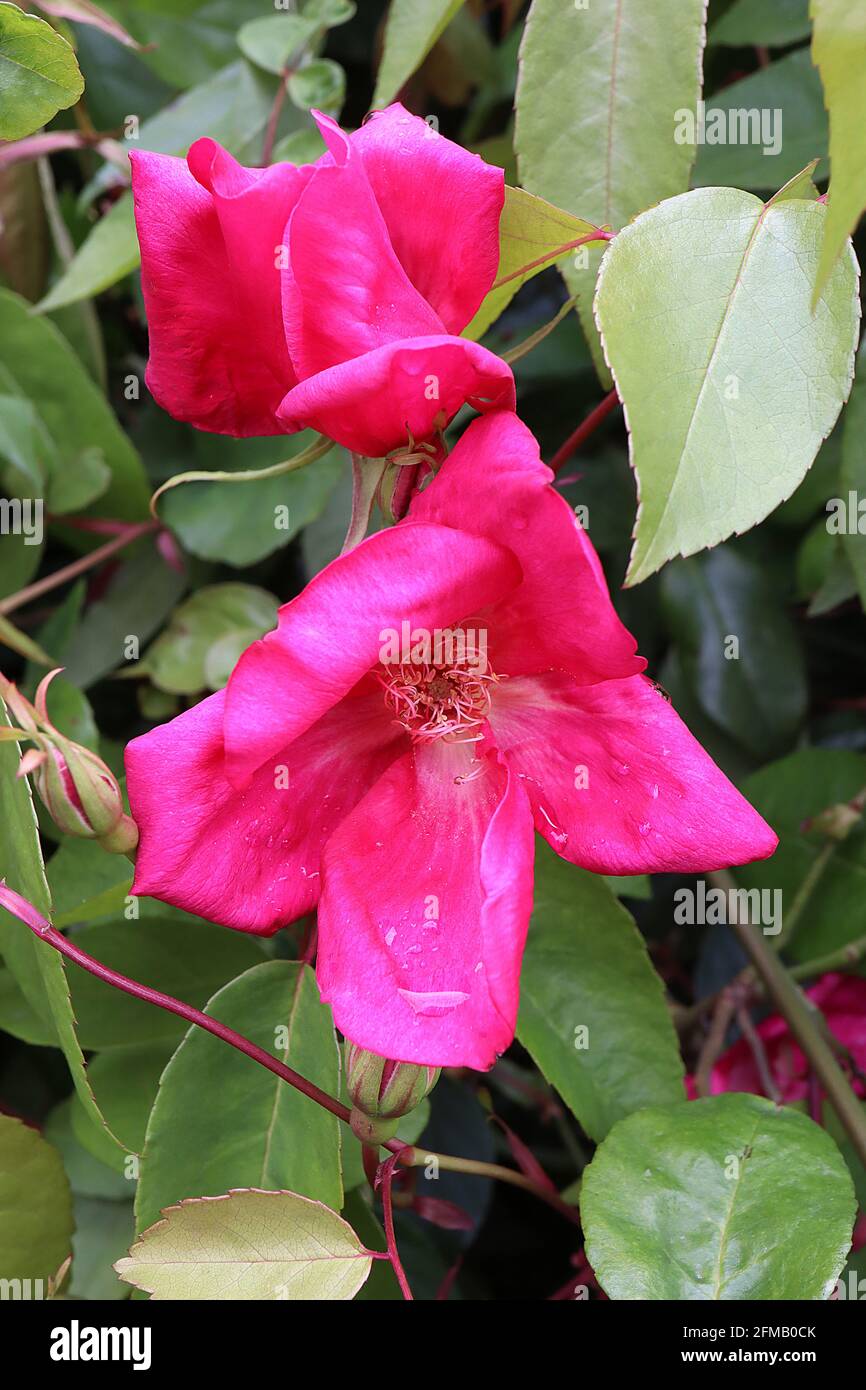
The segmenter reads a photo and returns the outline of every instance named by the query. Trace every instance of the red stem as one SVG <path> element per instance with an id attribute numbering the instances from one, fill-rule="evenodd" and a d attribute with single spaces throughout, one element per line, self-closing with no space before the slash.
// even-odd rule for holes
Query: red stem
<path id="1" fill-rule="evenodd" d="M 401 1262 L 397 1245 L 393 1219 L 392 1186 L 394 1167 L 397 1160 L 396 1156 L 382 1164 L 381 1175 L 382 1201 L 384 1225 L 388 1253 L 400 1288 L 405 1301 L 415 1301 Z"/>
<path id="2" fill-rule="evenodd" d="M 88 553 L 65 567 L 50 574 L 0 601 L 0 616 L 8 614 L 32 600 L 77 577 L 98 565 L 135 540 L 159 529 L 159 522 L 152 521 L 133 525 L 102 546 Z"/>
<path id="3" fill-rule="evenodd" d="M 598 241 L 608 242 L 613 239 L 614 234 L 609 231 L 597 228 L 590 233 L 570 242 L 565 243 L 530 262 L 525 264 L 518 269 L 496 280 L 491 288 L 495 290 L 521 277 L 528 276 L 533 270 L 552 262 L 568 252 L 579 248 L 586 244 Z"/>
<path id="4" fill-rule="evenodd" d="M 274 99 L 264 135 L 261 159 L 261 167 L 267 167 L 270 163 L 280 118 L 287 95 L 287 85 L 288 79 L 293 70 L 292 68 L 284 68 L 280 75 L 279 85 Z"/>
<path id="5" fill-rule="evenodd" d="M 568 438 L 557 451 L 549 465 L 553 472 L 557 473 L 579 447 L 614 409 L 619 403 L 618 393 L 614 387 Z"/>
<path id="6" fill-rule="evenodd" d="M 5 885 L 4 879 L 0 884 L 0 903 L 32 929 L 38 937 L 46 941 L 63 955 L 96 977 L 134 997 L 144 1000 L 195 1024 L 232 1046 L 263 1066 L 346 1123 L 350 1120 L 350 1109 L 244 1036 L 197 1009 L 168 995 L 134 981 L 103 965 L 79 948 L 37 913 L 30 903 Z"/>

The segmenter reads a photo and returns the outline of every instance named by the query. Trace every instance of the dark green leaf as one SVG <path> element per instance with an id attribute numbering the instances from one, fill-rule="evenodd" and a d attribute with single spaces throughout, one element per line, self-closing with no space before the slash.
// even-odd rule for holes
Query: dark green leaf
<path id="1" fill-rule="evenodd" d="M 852 1182 L 837 1148 L 826 1132 L 802 1114 L 756 1096 L 731 1093 L 693 1102 L 642 1110 L 619 1123 L 598 1150 L 582 1179 L 581 1208 L 587 1256 L 607 1294 L 617 1300 L 827 1300 L 844 1265 L 856 1210 Z"/>
<path id="2" fill-rule="evenodd" d="M 683 1095 L 683 1066 L 661 982 L 651 966 L 644 944 L 629 913 L 620 904 L 602 878 L 567 864 L 539 841 L 536 864 L 535 905 L 522 968 L 518 1036 L 548 1080 L 558 1090 L 590 1137 L 600 1141 L 616 1121 L 642 1106 L 678 1099 Z"/>
<path id="3" fill-rule="evenodd" d="M 669 626 L 678 643 L 683 672 L 706 713 L 726 732 L 760 758 L 772 757 L 789 747 L 806 714 L 807 690 L 804 658 L 794 624 L 782 607 L 766 568 L 731 546 L 721 547 L 705 556 L 675 562 L 666 568 L 662 580 L 663 602 Z"/>
<path id="4" fill-rule="evenodd" d="M 342 1204 L 339 1121 L 264 1068 L 206 1032 L 192 1028 L 164 1073 L 149 1123 L 136 1202 L 138 1230 L 147 1229 L 165 1207 L 191 1196 L 216 1196 L 233 1188 L 293 1189 L 339 1208 Z M 334 1095 L 339 1084 L 339 1059 L 330 1010 L 321 1005 L 312 970 L 298 963 L 275 960 L 261 964 L 230 983 L 211 1000 L 207 1010 Z"/>

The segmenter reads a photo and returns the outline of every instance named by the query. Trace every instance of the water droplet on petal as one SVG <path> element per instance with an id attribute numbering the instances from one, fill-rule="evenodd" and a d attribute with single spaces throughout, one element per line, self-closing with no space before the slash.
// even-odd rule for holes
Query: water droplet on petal
<path id="1" fill-rule="evenodd" d="M 462 1004 L 470 997 L 467 993 L 460 991 L 448 991 L 418 992 L 399 988 L 398 992 L 406 1001 L 416 1014 L 431 1017 L 439 1017 L 452 1011 Z"/>

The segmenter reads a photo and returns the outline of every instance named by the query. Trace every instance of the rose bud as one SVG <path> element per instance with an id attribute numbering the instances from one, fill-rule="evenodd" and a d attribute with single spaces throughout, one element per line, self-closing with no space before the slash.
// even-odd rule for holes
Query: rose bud
<path id="1" fill-rule="evenodd" d="M 438 1081 L 440 1068 L 390 1060 L 358 1046 L 347 1039 L 344 1052 L 348 1093 L 353 1105 L 350 1123 L 354 1133 L 363 1143 L 380 1144 L 395 1134 L 400 1118 L 415 1109 Z"/>
<path id="2" fill-rule="evenodd" d="M 12 683 L 0 675 L 0 695 L 20 725 L 19 734 L 37 745 L 23 754 L 18 775 L 32 774 L 35 788 L 51 818 L 62 832 L 75 836 L 95 839 L 106 851 L 131 854 L 138 842 L 138 830 L 133 820 L 124 813 L 122 794 L 116 778 L 104 761 L 89 749 L 65 737 L 53 724 L 48 716 L 46 698 L 48 686 L 58 670 L 48 674 L 39 685 L 33 704 L 26 700 Z"/>

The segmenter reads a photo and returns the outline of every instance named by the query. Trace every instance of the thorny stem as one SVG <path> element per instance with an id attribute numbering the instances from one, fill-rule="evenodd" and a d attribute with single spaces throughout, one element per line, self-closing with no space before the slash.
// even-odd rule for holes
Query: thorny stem
<path id="1" fill-rule="evenodd" d="M 0 880 L 0 905 L 15 915 L 39 937 L 82 968 L 115 988 L 170 1012 L 202 1028 L 266 1068 L 347 1124 L 351 1121 L 349 1108 L 244 1036 L 201 1011 L 169 995 L 141 984 L 104 965 L 82 950 L 42 917 L 30 903 L 5 885 L 5 880 Z M 406 1167 L 424 1166 L 429 1159 L 434 1159 L 440 1168 L 500 1180 L 521 1188 L 544 1201 L 575 1224 L 579 1219 L 575 1209 L 519 1172 L 499 1165 L 414 1148 L 397 1139 L 390 1139 L 382 1146 L 393 1154 L 398 1165 Z"/>
<path id="2" fill-rule="evenodd" d="M 383 1220 L 388 1252 L 395 1275 L 405 1301 L 414 1301 L 412 1291 L 401 1262 L 397 1245 L 393 1218 L 392 1185 L 396 1157 L 384 1162 L 381 1171 L 381 1190 L 383 1214 Z"/>
<path id="3" fill-rule="evenodd" d="M 862 1163 L 866 1166 L 866 1115 L 835 1057 L 832 1049 L 816 1026 L 809 1004 L 773 949 L 768 946 L 761 932 L 750 922 L 735 920 L 731 925 L 779 1011 L 783 1015 L 835 1110 Z M 720 887 L 727 891 L 735 886 L 732 875 L 723 869 L 709 876 Z"/>
<path id="4" fill-rule="evenodd" d="M 102 546 L 81 557 L 72 563 L 15 593 L 0 602 L 0 616 L 5 616 L 34 599 L 60 586 L 93 568 L 142 536 L 157 531 L 159 523 L 151 521 L 129 528 Z"/>
<path id="5" fill-rule="evenodd" d="M 557 473 L 584 441 L 619 404 L 618 392 L 613 388 L 559 448 L 551 460 L 549 465 L 553 472 Z"/>

